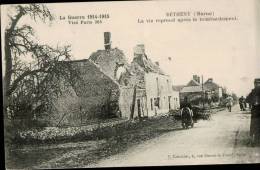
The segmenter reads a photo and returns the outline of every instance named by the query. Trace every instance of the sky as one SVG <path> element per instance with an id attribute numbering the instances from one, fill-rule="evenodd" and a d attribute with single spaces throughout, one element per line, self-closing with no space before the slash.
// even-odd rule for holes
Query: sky
<path id="1" fill-rule="evenodd" d="M 256 31 L 260 23 L 256 22 L 259 16 L 256 11 L 260 6 L 259 0 L 220 0 L 216 1 L 212 0 L 173 0 L 171 1 L 105 2 L 50 4 L 47 5 L 56 18 L 51 24 L 45 24 L 40 22 L 34 23 L 28 16 L 19 22 L 20 25 L 28 23 L 34 27 L 39 42 L 54 45 L 52 46 L 71 44 L 73 59 L 85 59 L 89 57 L 91 53 L 104 48 L 104 41 L 103 32 L 107 31 L 111 32 L 112 48 L 117 47 L 122 50 L 130 63 L 133 58 L 133 49 L 136 44 L 144 44 L 147 55 L 153 62 L 158 61 L 162 69 L 171 76 L 174 85 L 180 85 L 187 84 L 192 79 L 192 75 L 196 74 L 203 77 L 205 82 L 209 78 L 213 78 L 213 81 L 223 86 L 227 87 L 230 92 L 234 92 L 239 96 L 248 94 L 253 87 L 253 79 L 260 76 L 259 61 L 260 63 L 259 47 L 260 33 Z M 196 22 L 152 23 L 138 23 L 138 19 L 162 19 L 166 18 L 166 12 L 183 12 L 189 11 L 214 12 L 214 16 L 228 17 L 232 17 L 236 16 L 239 20 L 226 22 L 225 21 L 213 22 Z M 68 20 L 59 20 L 60 16 L 85 16 L 91 14 L 109 14 L 109 19 L 102 20 L 102 24 L 68 24 Z"/>

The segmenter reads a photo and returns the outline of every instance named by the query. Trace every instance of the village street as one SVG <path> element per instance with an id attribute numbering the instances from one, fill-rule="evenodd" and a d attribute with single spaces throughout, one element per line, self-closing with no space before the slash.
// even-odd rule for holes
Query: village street
<path id="1" fill-rule="evenodd" d="M 241 112 L 236 104 L 231 113 L 226 110 L 217 113 L 213 115 L 211 120 L 207 121 L 198 121 L 193 129 L 172 131 L 164 134 L 159 137 L 147 141 L 137 146 L 128 149 L 127 152 L 113 156 L 101 161 L 97 164 L 90 166 L 144 166 L 167 165 L 196 164 L 218 164 L 247 163 L 260 162 L 260 147 L 251 147 L 249 141 L 249 134 L 250 116 L 249 111 Z"/>

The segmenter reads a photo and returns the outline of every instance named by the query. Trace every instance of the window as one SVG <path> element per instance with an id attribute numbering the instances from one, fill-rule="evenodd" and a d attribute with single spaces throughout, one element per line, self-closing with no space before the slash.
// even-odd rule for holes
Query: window
<path id="1" fill-rule="evenodd" d="M 168 98 L 169 110 L 171 110 L 171 96 L 168 96 Z"/>
<path id="2" fill-rule="evenodd" d="M 154 106 L 157 106 L 160 110 L 160 98 L 158 97 L 156 98 L 154 98 Z"/>

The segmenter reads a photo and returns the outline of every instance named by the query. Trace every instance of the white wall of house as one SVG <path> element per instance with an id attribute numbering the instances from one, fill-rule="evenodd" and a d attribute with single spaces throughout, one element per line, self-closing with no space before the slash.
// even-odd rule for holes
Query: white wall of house
<path id="1" fill-rule="evenodd" d="M 220 99 L 223 95 L 223 92 L 221 87 L 219 87 L 218 90 L 218 96 Z"/>
<path id="2" fill-rule="evenodd" d="M 179 106 L 179 96 L 178 92 L 173 91 L 172 88 L 172 81 L 170 77 L 166 75 L 163 75 L 155 73 L 146 73 L 145 76 L 145 85 L 147 100 L 147 106 L 148 116 L 153 116 L 159 114 L 167 113 L 170 109 L 177 109 Z M 158 108 L 155 104 L 155 99 L 156 101 L 159 97 L 159 106 Z"/>
<path id="3" fill-rule="evenodd" d="M 178 91 L 173 91 L 173 93 L 174 107 L 171 109 L 176 110 L 180 108 L 180 95 Z"/>

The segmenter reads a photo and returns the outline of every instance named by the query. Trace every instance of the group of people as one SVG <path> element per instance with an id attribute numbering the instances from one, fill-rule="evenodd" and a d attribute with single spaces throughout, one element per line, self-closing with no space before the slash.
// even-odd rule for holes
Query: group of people
<path id="1" fill-rule="evenodd" d="M 247 99 L 243 97 L 245 96 L 241 96 L 238 101 L 239 101 L 240 110 L 242 111 L 246 111 L 247 106 L 247 102 L 248 103 L 250 107 L 252 105 L 245 100 Z M 227 108 L 229 111 L 230 112 L 231 112 L 233 104 L 233 99 L 230 94 L 226 99 L 226 104 Z"/>
<path id="2" fill-rule="evenodd" d="M 259 145 L 260 143 L 260 79 L 255 79 L 254 84 L 254 88 L 246 98 L 245 99 L 242 95 L 239 99 L 239 103 L 240 109 L 241 111 L 245 111 L 248 103 L 251 110 L 251 115 L 250 130 L 250 134 L 251 140 L 253 145 Z M 187 97 L 185 97 L 183 105 L 181 107 L 181 116 L 183 115 L 185 108 L 189 108 L 185 110 L 189 110 L 190 114 L 190 121 L 193 127 L 193 121 L 192 119 L 193 115 L 191 105 L 188 101 Z M 233 98 L 230 96 L 229 95 L 226 99 L 227 101 L 226 105 L 230 113 L 233 103 Z M 184 121 L 181 123 L 185 123 Z"/>
<path id="3" fill-rule="evenodd" d="M 251 115 L 250 130 L 250 134 L 251 140 L 253 145 L 259 145 L 260 143 L 260 79 L 255 79 L 254 84 L 254 88 L 246 98 L 245 99 L 242 95 L 239 99 L 239 103 L 240 109 L 241 111 L 245 111 L 247 107 L 247 104 L 249 104 L 249 109 L 251 109 Z M 226 105 L 230 113 L 233 103 L 233 98 L 230 96 L 229 96 L 225 99 L 227 100 Z"/>

